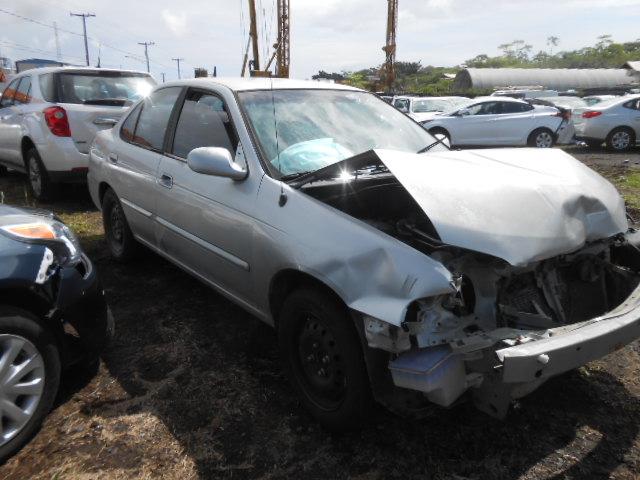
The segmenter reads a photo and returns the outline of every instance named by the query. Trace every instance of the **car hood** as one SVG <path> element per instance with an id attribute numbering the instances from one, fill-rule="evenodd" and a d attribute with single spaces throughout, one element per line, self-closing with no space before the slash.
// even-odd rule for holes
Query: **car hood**
<path id="1" fill-rule="evenodd" d="M 429 152 L 421 155 L 391 150 L 375 150 L 376 154 L 429 217 L 443 242 L 501 258 L 513 265 L 521 265 L 577 250 L 587 242 L 610 237 L 628 230 L 624 201 L 614 187 L 601 176 L 560 149 L 499 149 Z"/>

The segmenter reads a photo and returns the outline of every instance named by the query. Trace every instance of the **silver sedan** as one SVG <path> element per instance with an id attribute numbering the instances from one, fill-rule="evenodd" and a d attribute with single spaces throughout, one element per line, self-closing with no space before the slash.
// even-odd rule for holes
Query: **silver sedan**
<path id="1" fill-rule="evenodd" d="M 370 93 L 340 85 L 272 79 L 197 79 L 164 84 L 133 108 L 113 129 L 98 134 L 90 150 L 89 188 L 94 202 L 102 210 L 107 243 L 115 260 L 132 260 L 141 244 L 153 250 L 277 329 L 280 351 L 293 385 L 310 412 L 329 430 L 346 430 L 368 421 L 374 400 L 399 413 L 421 414 L 431 403 L 448 407 L 467 394 L 487 414 L 504 417 L 512 399 L 526 395 L 548 379 L 604 355 L 640 336 L 639 241 L 628 225 L 623 200 L 611 184 L 567 154 L 555 149 L 516 149 L 452 151 L 408 117 Z"/>

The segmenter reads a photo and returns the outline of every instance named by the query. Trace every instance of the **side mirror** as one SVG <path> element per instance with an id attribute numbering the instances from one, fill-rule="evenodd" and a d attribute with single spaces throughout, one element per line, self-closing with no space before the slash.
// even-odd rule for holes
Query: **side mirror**
<path id="1" fill-rule="evenodd" d="M 243 180 L 247 175 L 247 171 L 233 161 L 231 154 L 228 149 L 216 147 L 200 147 L 191 151 L 187 157 L 187 165 L 195 172 L 203 174 L 228 178 L 235 180 Z"/>
<path id="2" fill-rule="evenodd" d="M 468 116 L 470 115 L 470 111 L 468 109 L 464 108 L 465 109 L 462 109 L 457 112 L 457 116 L 463 117 Z"/>

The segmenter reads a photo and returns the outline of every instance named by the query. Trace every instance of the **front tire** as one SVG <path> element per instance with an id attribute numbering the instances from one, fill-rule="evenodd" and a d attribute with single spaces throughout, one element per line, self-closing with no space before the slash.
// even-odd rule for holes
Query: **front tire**
<path id="1" fill-rule="evenodd" d="M 61 369 L 58 347 L 51 333 L 40 324 L 36 317 L 23 310 L 0 306 L 0 405 L 2 405 L 0 417 L 0 463 L 5 461 L 18 450 L 33 436 L 52 407 L 58 391 Z"/>
<path id="2" fill-rule="evenodd" d="M 339 432 L 357 429 L 370 419 L 373 404 L 367 372 L 359 337 L 344 305 L 327 293 L 312 288 L 302 288 L 293 292 L 285 301 L 279 318 L 278 337 L 280 350 L 286 371 L 292 384 L 305 406 L 321 425 L 330 431 Z"/>
<path id="3" fill-rule="evenodd" d="M 634 131 L 626 127 L 618 127 L 611 131 L 607 137 L 606 144 L 608 149 L 617 152 L 627 152 L 635 145 L 636 141 Z"/>
<path id="4" fill-rule="evenodd" d="M 105 233 L 105 238 L 112 257 L 116 260 L 123 263 L 131 260 L 136 256 L 138 249 L 138 245 L 132 233 L 118 197 L 112 189 L 108 189 L 103 196 L 102 207 L 103 222 Z"/>
<path id="5" fill-rule="evenodd" d="M 51 182 L 50 177 L 43 163 L 39 154 L 35 148 L 32 148 L 27 151 L 25 159 L 29 185 L 31 192 L 34 198 L 39 201 L 45 201 L 52 200 L 55 196 L 56 190 L 55 185 Z"/>
<path id="6" fill-rule="evenodd" d="M 529 147 L 542 148 L 550 148 L 554 146 L 555 142 L 555 138 L 553 133 L 551 130 L 544 128 L 540 128 L 533 131 L 530 135 L 528 139 L 527 143 Z"/>

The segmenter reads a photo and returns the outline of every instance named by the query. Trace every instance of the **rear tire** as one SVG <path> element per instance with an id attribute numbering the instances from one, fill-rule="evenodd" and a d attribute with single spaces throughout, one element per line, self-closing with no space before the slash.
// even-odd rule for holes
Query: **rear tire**
<path id="1" fill-rule="evenodd" d="M 627 127 L 619 127 L 612 130 L 607 137 L 606 142 L 607 148 L 612 151 L 619 152 L 627 152 L 635 145 L 636 141 L 634 131 Z"/>
<path id="2" fill-rule="evenodd" d="M 39 201 L 46 201 L 53 200 L 57 192 L 56 185 L 50 181 L 50 177 L 43 163 L 39 154 L 35 148 L 32 148 L 27 151 L 25 158 L 25 164 L 27 172 L 29 187 L 34 198 Z"/>
<path id="3" fill-rule="evenodd" d="M 124 263 L 130 261 L 136 256 L 139 246 L 134 237 L 129 226 L 120 202 L 117 196 L 113 190 L 109 188 L 104 194 L 102 202 L 102 212 L 105 235 L 106 242 L 112 257 L 116 260 Z"/>
<path id="4" fill-rule="evenodd" d="M 9 402 L 15 406 L 10 409 L 4 409 L 0 426 L 0 464 L 5 461 L 25 444 L 33 436 L 52 407 L 57 394 L 60 381 L 61 367 L 58 347 L 52 334 L 30 313 L 16 308 L 0 306 L 0 381 L 0 397 L 4 403 Z M 2 368 L 5 362 L 7 367 L 12 368 L 13 372 L 8 373 Z M 9 380 L 14 387 L 8 387 Z M 23 372 L 16 376 L 20 368 Z M 15 393 L 18 388 L 20 393 Z"/>
<path id="5" fill-rule="evenodd" d="M 293 292 L 285 301 L 279 318 L 278 339 L 285 370 L 292 384 L 305 406 L 324 428 L 334 432 L 341 432 L 357 429 L 370 420 L 373 404 L 365 361 L 358 335 L 345 307 L 328 293 L 310 288 L 302 288 Z"/>
<path id="6" fill-rule="evenodd" d="M 552 131 L 546 128 L 538 128 L 531 133 L 528 138 L 527 144 L 529 147 L 542 148 L 549 148 L 553 147 L 555 143 L 555 139 L 554 135 Z"/>

